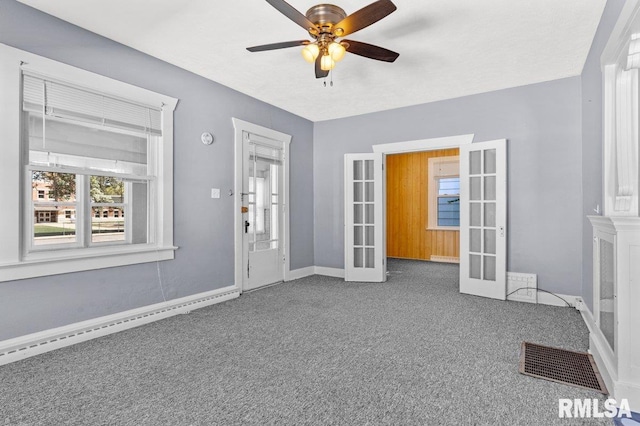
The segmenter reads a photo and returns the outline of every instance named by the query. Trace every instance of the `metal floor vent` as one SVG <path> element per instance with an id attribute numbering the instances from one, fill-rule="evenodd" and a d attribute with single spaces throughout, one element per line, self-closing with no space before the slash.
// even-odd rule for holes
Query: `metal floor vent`
<path id="1" fill-rule="evenodd" d="M 598 391 L 604 394 L 608 394 L 606 387 L 592 356 L 587 353 L 571 351 L 522 341 L 519 365 L 519 373 L 556 382 Z"/>

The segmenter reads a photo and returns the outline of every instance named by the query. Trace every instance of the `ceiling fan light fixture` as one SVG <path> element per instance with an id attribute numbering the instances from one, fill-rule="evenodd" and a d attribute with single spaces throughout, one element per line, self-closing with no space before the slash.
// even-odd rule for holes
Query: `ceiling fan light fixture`
<path id="1" fill-rule="evenodd" d="M 332 59 L 336 62 L 337 62 L 343 59 L 346 53 L 346 48 L 341 44 L 334 41 L 334 42 L 330 43 L 328 47 L 328 52 Z"/>
<path id="2" fill-rule="evenodd" d="M 328 71 L 332 70 L 335 66 L 335 62 L 329 54 L 327 54 L 322 56 L 321 61 L 321 69 L 324 71 Z"/>
<path id="3" fill-rule="evenodd" d="M 319 54 L 319 48 L 317 44 L 312 43 L 307 45 L 302 49 L 302 55 L 305 60 L 309 63 L 314 63 Z"/>

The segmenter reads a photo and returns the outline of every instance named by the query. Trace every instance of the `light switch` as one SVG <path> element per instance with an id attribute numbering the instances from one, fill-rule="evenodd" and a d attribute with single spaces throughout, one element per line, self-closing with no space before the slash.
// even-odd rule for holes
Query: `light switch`
<path id="1" fill-rule="evenodd" d="M 218 188 L 212 188 L 211 191 L 211 198 L 218 199 L 216 198 L 220 198 L 220 189 Z"/>

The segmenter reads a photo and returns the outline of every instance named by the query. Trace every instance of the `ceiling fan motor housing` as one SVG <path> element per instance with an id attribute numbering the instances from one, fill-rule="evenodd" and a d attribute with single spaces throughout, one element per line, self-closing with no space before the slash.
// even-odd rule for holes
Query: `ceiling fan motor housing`
<path id="1" fill-rule="evenodd" d="M 306 17 L 312 22 L 322 27 L 328 26 L 328 30 L 330 30 L 332 26 L 341 21 L 347 16 L 346 12 L 341 8 L 335 5 L 329 4 L 320 4 L 310 8 L 306 13 Z"/>

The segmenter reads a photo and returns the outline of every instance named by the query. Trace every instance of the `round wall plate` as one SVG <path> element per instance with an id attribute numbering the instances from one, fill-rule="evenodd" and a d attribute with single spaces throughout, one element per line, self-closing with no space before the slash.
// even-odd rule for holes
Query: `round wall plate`
<path id="1" fill-rule="evenodd" d="M 214 139 L 213 135 L 212 134 L 208 132 L 204 132 L 203 134 L 202 132 L 201 139 L 202 143 L 206 145 L 210 145 L 213 143 Z"/>

